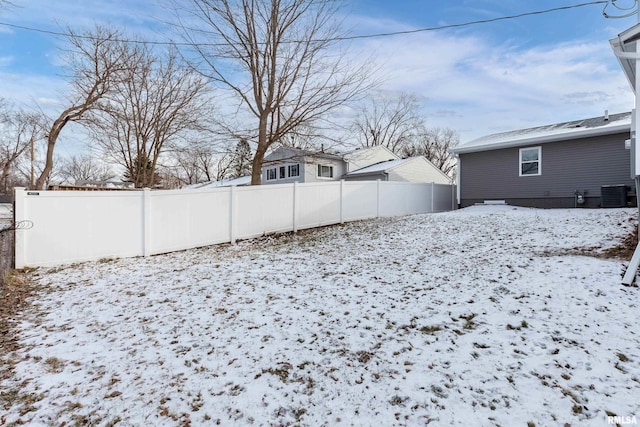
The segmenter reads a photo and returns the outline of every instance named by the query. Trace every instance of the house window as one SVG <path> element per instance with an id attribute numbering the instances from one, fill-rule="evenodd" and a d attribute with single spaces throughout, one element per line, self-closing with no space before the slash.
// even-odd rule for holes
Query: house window
<path id="1" fill-rule="evenodd" d="M 520 164 L 519 175 L 522 176 L 534 176 L 541 175 L 541 147 L 533 147 L 529 148 L 524 148 L 519 150 L 519 166 Z"/>
<path id="2" fill-rule="evenodd" d="M 266 177 L 267 181 L 274 180 L 278 179 L 277 178 L 277 170 L 276 168 L 266 169 Z"/>
<path id="3" fill-rule="evenodd" d="M 318 177 L 327 178 L 333 178 L 333 166 L 323 165 L 318 165 L 318 171 L 317 175 Z"/>
<path id="4" fill-rule="evenodd" d="M 296 165 L 289 165 L 288 168 L 288 176 L 291 177 L 298 177 L 299 175 L 299 164 L 294 164 Z"/>
<path id="5" fill-rule="evenodd" d="M 280 168 L 279 166 L 279 179 L 285 179 L 286 177 L 286 170 L 285 166 L 281 166 Z"/>

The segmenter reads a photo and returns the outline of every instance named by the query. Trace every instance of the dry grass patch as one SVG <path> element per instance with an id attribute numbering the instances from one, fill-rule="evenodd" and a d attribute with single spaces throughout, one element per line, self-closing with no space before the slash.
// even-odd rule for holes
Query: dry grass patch
<path id="1" fill-rule="evenodd" d="M 13 377 L 15 366 L 17 362 L 14 353 L 20 349 L 18 334 L 16 326 L 21 319 L 22 314 L 29 305 L 29 298 L 34 295 L 35 289 L 26 272 L 11 270 L 6 275 L 0 293 L 0 382 Z M 41 399 L 33 394 L 27 395 L 22 394 L 19 388 L 11 388 L 0 391 L 0 407 L 7 409 L 15 402 L 19 400 L 23 401 L 25 409 L 31 407 L 31 403 Z"/>

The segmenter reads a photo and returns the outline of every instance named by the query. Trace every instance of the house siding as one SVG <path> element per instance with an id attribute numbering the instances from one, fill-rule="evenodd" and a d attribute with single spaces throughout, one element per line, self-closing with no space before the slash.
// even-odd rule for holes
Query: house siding
<path id="1" fill-rule="evenodd" d="M 451 180 L 442 173 L 424 158 L 419 158 L 401 165 L 388 171 L 388 180 L 392 181 L 413 182 L 417 182 L 428 183 L 433 182 L 441 184 L 450 184 Z M 425 163 L 429 167 L 425 167 Z"/>
<path id="2" fill-rule="evenodd" d="M 315 182 L 339 179 L 346 171 L 346 165 L 344 161 L 340 159 L 335 155 L 321 153 L 313 154 L 307 154 L 298 149 L 282 147 L 269 154 L 265 159 L 262 170 L 262 184 L 280 184 L 298 182 Z M 267 170 L 296 164 L 299 165 L 299 176 L 295 177 L 279 178 L 275 180 L 267 180 Z M 334 178 L 321 178 L 317 177 L 317 164 L 334 166 Z"/>
<path id="3" fill-rule="evenodd" d="M 632 187 L 634 183 L 630 176 L 630 150 L 625 149 L 625 140 L 629 138 L 629 132 L 571 141 L 554 142 L 541 144 L 541 176 L 519 176 L 519 149 L 528 147 L 510 148 L 460 154 L 460 205 L 464 207 L 486 200 L 504 200 L 513 205 L 547 208 L 575 207 L 575 191 L 585 192 L 585 207 L 598 207 L 600 203 L 600 194 L 602 185 L 625 185 Z"/>
<path id="4" fill-rule="evenodd" d="M 338 160 L 316 158 L 311 162 L 304 163 L 304 182 L 322 182 L 339 180 L 346 171 L 346 167 L 345 162 Z M 317 169 L 319 164 L 329 166 L 333 166 L 333 178 L 325 178 L 317 176 Z"/>
<path id="5" fill-rule="evenodd" d="M 389 150 L 382 146 L 375 146 L 377 147 L 364 148 L 348 154 L 343 157 L 347 163 L 347 172 L 351 172 L 377 163 L 396 159 L 400 158 Z"/>

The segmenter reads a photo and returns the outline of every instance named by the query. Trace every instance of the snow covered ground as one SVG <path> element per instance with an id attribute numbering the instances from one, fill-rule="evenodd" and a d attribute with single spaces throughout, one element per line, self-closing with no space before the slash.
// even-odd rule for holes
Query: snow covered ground
<path id="1" fill-rule="evenodd" d="M 3 423 L 24 422 L 33 425 L 304 425 L 315 426 L 470 425 L 606 426 L 610 415 L 640 418 L 640 289 L 619 285 L 627 261 L 591 256 L 615 245 L 636 226 L 636 210 L 542 210 L 493 206 L 468 208 L 457 212 L 368 221 L 148 258 L 102 261 L 31 272 L 40 290 L 20 327 L 23 349 L 10 356 L 19 361 L 14 379 L 0 384 L 6 396 L 14 396 L 2 419 Z"/>

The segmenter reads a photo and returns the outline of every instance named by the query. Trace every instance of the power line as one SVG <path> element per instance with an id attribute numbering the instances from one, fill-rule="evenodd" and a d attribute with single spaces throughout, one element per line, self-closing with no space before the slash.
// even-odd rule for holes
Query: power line
<path id="1" fill-rule="evenodd" d="M 434 27 L 430 27 L 418 29 L 385 33 L 381 33 L 368 35 L 360 35 L 337 38 L 335 40 L 346 40 L 370 38 L 392 36 L 442 30 L 447 29 L 469 26 L 519 18 L 529 16 L 545 14 L 565 10 L 573 9 L 583 7 L 609 3 L 609 0 L 601 0 L 572 5 L 559 7 L 537 11 L 527 12 L 519 14 L 481 20 L 471 21 L 463 23 L 451 24 Z"/>
<path id="2" fill-rule="evenodd" d="M 344 41 L 362 39 L 387 37 L 443 30 L 490 23 L 507 20 L 516 19 L 524 17 L 544 14 L 596 5 L 608 4 L 611 0 L 597 0 L 578 4 L 558 7 L 542 10 L 522 13 L 518 14 L 454 24 L 450 24 L 439 26 L 422 28 L 411 30 L 339 37 L 328 39 L 322 39 L 314 40 L 319 42 L 334 41 Z M 71 36 L 82 39 L 97 40 L 102 40 L 100 38 L 88 35 L 71 34 L 59 31 L 48 30 L 7 23 L 5 22 L 0 22 L 0 26 L 51 35 L 67 37 Z M 195 43 L 181 42 L 143 41 L 139 40 L 119 39 L 112 39 L 113 41 L 131 43 L 142 43 L 154 45 L 187 46 L 193 45 Z M 227 44 L 221 43 L 197 43 L 201 46 L 222 46 Z"/>

